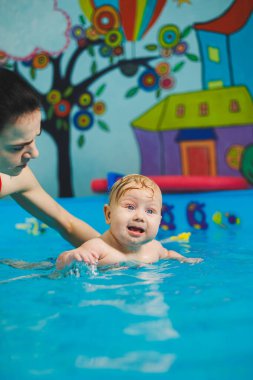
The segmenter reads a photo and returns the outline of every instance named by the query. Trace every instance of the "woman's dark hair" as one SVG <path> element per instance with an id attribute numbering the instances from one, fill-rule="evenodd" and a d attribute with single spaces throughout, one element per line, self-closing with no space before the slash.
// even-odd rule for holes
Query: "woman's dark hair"
<path id="1" fill-rule="evenodd" d="M 7 122 L 14 122 L 19 117 L 27 113 L 30 113 L 40 108 L 40 98 L 38 93 L 31 87 L 29 83 L 16 73 L 6 69 L 2 68 L 0 70 L 0 131 L 2 130 Z"/>

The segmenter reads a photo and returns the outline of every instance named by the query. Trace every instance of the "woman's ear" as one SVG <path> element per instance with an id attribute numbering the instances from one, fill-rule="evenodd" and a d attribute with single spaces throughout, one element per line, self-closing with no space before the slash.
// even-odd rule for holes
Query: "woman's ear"
<path id="1" fill-rule="evenodd" d="M 107 204 L 105 204 L 104 207 L 104 213 L 106 224 L 110 224 L 111 222 L 111 213 L 110 206 Z"/>

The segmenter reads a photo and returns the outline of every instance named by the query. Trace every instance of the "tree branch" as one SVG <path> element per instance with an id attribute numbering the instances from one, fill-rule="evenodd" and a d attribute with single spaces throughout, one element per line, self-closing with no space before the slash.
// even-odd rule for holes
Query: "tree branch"
<path id="1" fill-rule="evenodd" d="M 75 88 L 76 92 L 82 88 L 87 88 L 98 79 L 107 73 L 111 72 L 112 71 L 117 68 L 123 67 L 125 64 L 129 63 L 133 63 L 137 65 L 138 66 L 144 66 L 150 68 L 150 65 L 148 65 L 148 62 L 152 60 L 160 58 L 160 56 L 156 56 L 152 57 L 144 57 L 127 60 L 126 59 L 118 61 L 116 64 L 109 66 L 92 76 L 76 85 Z"/>

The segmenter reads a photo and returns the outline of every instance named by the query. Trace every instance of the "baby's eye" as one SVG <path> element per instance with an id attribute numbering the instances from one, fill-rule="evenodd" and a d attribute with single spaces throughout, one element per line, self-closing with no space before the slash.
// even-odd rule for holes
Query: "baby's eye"
<path id="1" fill-rule="evenodd" d="M 129 204 L 128 206 L 127 204 L 127 208 L 130 210 L 134 210 L 134 205 Z"/>
<path id="2" fill-rule="evenodd" d="M 150 209 L 148 209 L 147 212 L 149 214 L 154 214 L 154 210 Z"/>

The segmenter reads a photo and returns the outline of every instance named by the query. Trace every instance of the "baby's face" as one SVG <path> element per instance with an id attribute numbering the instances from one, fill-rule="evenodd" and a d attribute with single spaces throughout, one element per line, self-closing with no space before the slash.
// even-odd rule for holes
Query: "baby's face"
<path id="1" fill-rule="evenodd" d="M 110 229 L 115 238 L 122 244 L 132 247 L 141 245 L 154 239 L 157 234 L 161 219 L 162 197 L 159 189 L 155 189 L 154 192 L 148 188 L 128 189 L 120 198 L 118 201 L 112 200 L 106 219 L 107 223 L 111 225 Z"/>

